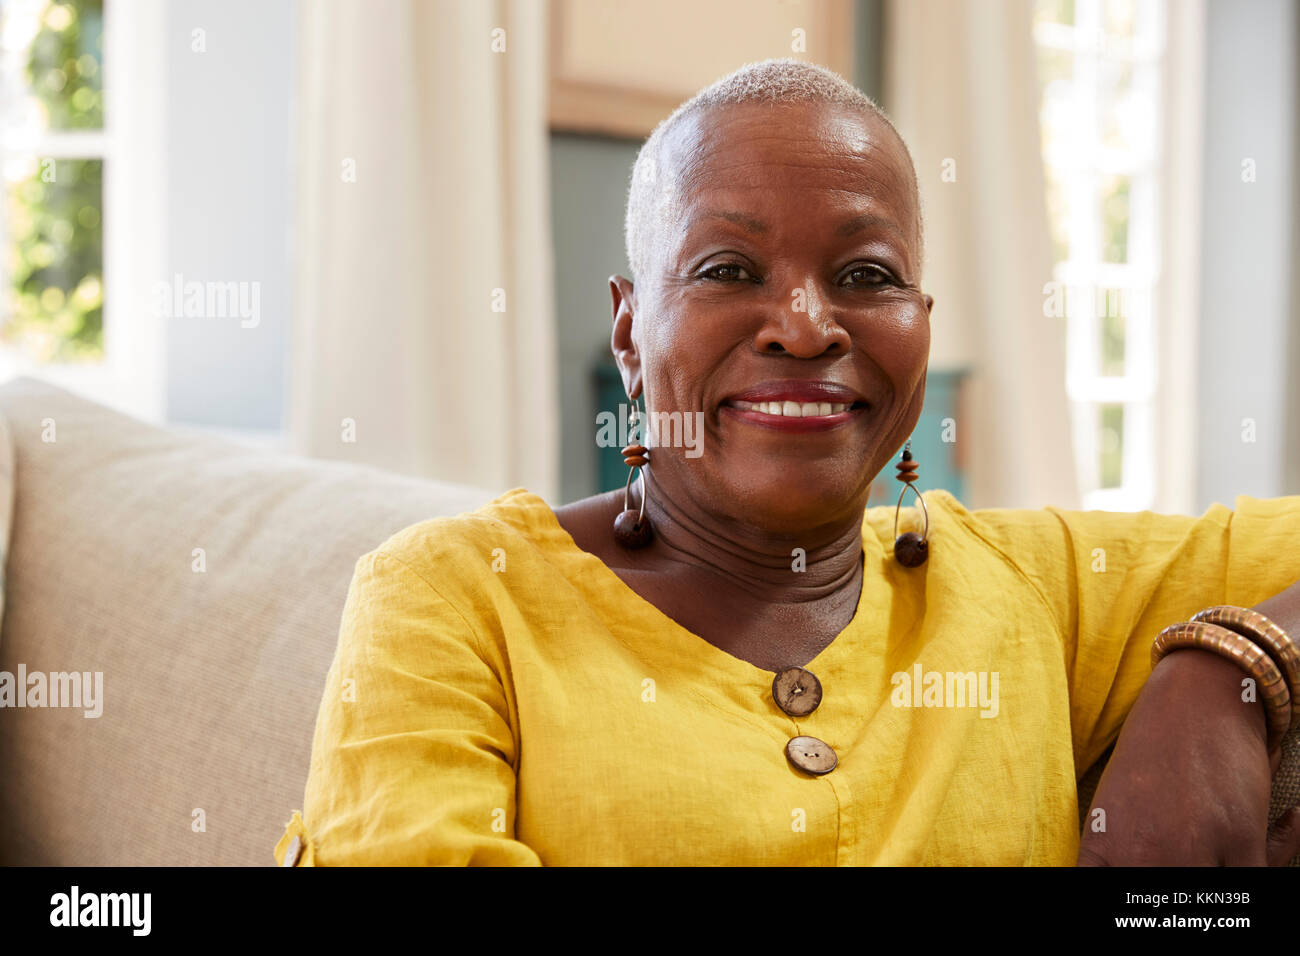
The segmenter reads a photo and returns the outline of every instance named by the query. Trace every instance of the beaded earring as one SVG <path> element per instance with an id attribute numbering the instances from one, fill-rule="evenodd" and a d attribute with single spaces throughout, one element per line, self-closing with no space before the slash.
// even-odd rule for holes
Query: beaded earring
<path id="1" fill-rule="evenodd" d="M 624 492 L 624 509 L 614 520 L 614 538 L 619 545 L 630 550 L 644 547 L 652 541 L 653 533 L 649 519 L 645 515 L 645 480 L 641 470 L 648 462 L 649 454 L 647 447 L 633 439 L 622 451 L 625 463 L 630 468 Z M 630 488 L 634 471 L 641 477 L 641 499 L 639 511 L 631 509 L 629 501 Z M 633 399 L 628 425 L 630 436 L 635 431 L 640 419 L 637 405 Z"/>
<path id="2" fill-rule="evenodd" d="M 894 553 L 899 563 L 908 568 L 918 567 L 928 559 L 928 514 L 923 497 L 912 484 L 916 479 L 918 464 L 910 453 L 910 439 L 906 444 L 896 467 L 898 471 L 897 478 L 903 484 L 896 509 L 894 528 L 895 540 Z M 911 532 L 898 536 L 898 517 L 904 495 L 910 487 L 921 506 L 925 519 L 924 531 L 921 535 Z"/>

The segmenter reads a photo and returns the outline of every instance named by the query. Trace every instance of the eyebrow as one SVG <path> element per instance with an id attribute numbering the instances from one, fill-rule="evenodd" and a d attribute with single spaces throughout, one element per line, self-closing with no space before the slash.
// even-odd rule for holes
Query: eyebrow
<path id="1" fill-rule="evenodd" d="M 903 236 L 903 232 L 893 220 L 872 214 L 863 214 L 845 221 L 836 231 L 837 235 L 843 237 L 851 236 L 867 228 L 879 226 Z M 763 234 L 768 231 L 767 223 L 748 214 L 736 211 L 722 210 L 711 210 L 704 213 L 704 218 L 720 218 L 734 223 L 753 233 Z"/>
<path id="2" fill-rule="evenodd" d="M 850 236 L 867 228 L 879 226 L 891 230 L 900 236 L 904 235 L 898 225 L 891 219 L 871 214 L 863 214 L 848 220 L 837 229 L 837 236 Z"/>

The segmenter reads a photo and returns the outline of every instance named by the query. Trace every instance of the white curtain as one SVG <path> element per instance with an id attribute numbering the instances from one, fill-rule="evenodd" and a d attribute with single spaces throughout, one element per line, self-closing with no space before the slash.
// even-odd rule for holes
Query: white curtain
<path id="1" fill-rule="evenodd" d="M 972 507 L 1080 507 L 1065 381 L 1065 319 L 1044 317 L 1044 285 L 1053 278 L 1038 113 L 1039 106 L 1030 0 L 890 0 L 886 9 L 884 106 L 911 150 L 917 169 L 925 221 L 926 255 L 923 288 L 934 296 L 931 366 L 969 366 L 972 370 L 967 403 L 956 420 L 956 438 L 968 478 L 966 504 Z"/>
<path id="2" fill-rule="evenodd" d="M 301 1 L 299 7 L 296 202 L 298 272 L 291 340 L 287 430 L 293 450 L 306 455 L 351 460 L 399 472 L 468 484 L 498 493 L 520 484 L 552 501 L 558 490 L 558 409 L 549 200 L 546 38 L 547 4 L 528 0 L 338 0 L 327 3 Z"/>

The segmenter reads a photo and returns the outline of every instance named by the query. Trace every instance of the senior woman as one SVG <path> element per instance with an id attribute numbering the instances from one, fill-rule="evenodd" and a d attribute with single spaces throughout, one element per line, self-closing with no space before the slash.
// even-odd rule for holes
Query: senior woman
<path id="1" fill-rule="evenodd" d="M 358 561 L 319 714 L 305 799 L 274 851 L 281 865 L 402 864 L 868 864 L 1283 863 L 1299 850 L 1294 814 L 1268 831 L 1269 777 L 1277 765 L 1278 695 L 1242 693 L 1249 662 L 1186 646 L 1150 665 L 1155 634 L 1211 605 L 1253 606 L 1283 629 L 1300 634 L 1300 498 L 1240 499 L 1237 512 L 1217 504 L 1202 516 L 966 508 L 940 489 L 906 512 L 913 535 L 896 547 L 894 507 L 866 508 L 870 484 L 910 437 L 923 405 L 932 299 L 921 291 L 922 231 L 915 173 L 905 144 L 875 105 L 833 72 L 787 59 L 748 65 L 685 102 L 644 144 L 633 172 L 626 234 L 634 281 L 612 276 L 613 348 L 627 393 L 653 422 L 681 412 L 703 423 L 696 451 L 662 434 L 626 455 L 640 469 L 629 509 L 622 489 L 554 509 L 527 489 L 513 489 L 475 512 L 413 525 Z M 1076 781 L 1118 738 L 1080 844 Z"/>

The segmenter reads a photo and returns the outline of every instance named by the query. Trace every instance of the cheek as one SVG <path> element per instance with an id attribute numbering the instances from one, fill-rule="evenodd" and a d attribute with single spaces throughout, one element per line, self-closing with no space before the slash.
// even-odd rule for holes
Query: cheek
<path id="1" fill-rule="evenodd" d="M 647 330 L 640 346 L 648 389 L 657 409 L 662 411 L 681 410 L 696 410 L 700 408 L 702 383 L 706 381 L 709 373 L 710 344 L 699 335 L 691 332 L 689 323 L 666 317 L 657 321 L 653 329 Z"/>
<path id="2" fill-rule="evenodd" d="M 928 314 L 922 302 L 901 304 L 880 311 L 872 317 L 859 344 L 883 370 L 895 388 L 905 396 L 922 380 L 928 363 L 930 347 L 930 326 Z"/>

